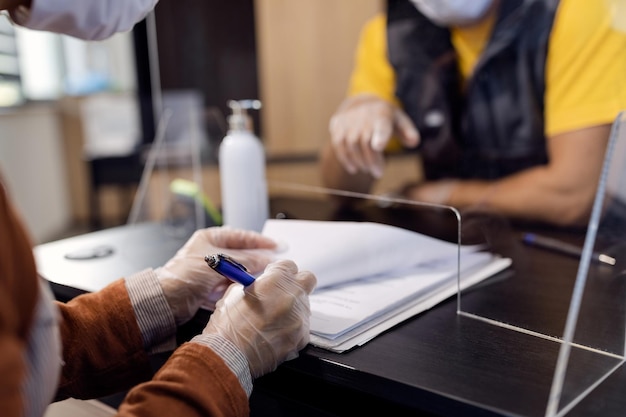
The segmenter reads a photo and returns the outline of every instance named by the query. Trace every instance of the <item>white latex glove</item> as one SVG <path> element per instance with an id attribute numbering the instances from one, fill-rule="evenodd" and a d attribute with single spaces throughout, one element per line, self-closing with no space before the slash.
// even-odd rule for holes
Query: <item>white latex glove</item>
<path id="1" fill-rule="evenodd" d="M 310 314 L 309 295 L 316 285 L 316 277 L 310 272 L 299 272 L 295 263 L 286 259 L 269 264 L 264 273 L 252 284 L 244 288 L 241 284 L 232 284 L 218 304 L 202 334 L 218 334 L 235 344 L 247 358 L 252 378 L 256 378 L 274 370 L 284 361 L 296 358 L 299 351 L 309 342 Z"/>
<path id="2" fill-rule="evenodd" d="M 172 310 L 177 324 L 183 324 L 192 318 L 201 306 L 211 310 L 215 308 L 215 302 L 222 297 L 231 282 L 206 265 L 204 257 L 209 254 L 220 252 L 231 256 L 246 266 L 251 273 L 255 274 L 261 272 L 268 263 L 272 261 L 276 245 L 274 241 L 256 232 L 233 229 L 226 227 L 212 227 L 196 231 L 180 250 L 162 267 L 155 270 L 169 306 Z"/>
<path id="3" fill-rule="evenodd" d="M 370 173 L 373 177 L 378 178 L 382 177 L 384 166 L 383 152 L 394 132 L 406 147 L 414 147 L 418 145 L 420 137 L 416 128 L 408 116 L 403 110 L 388 102 L 372 94 L 362 94 L 345 99 L 331 119 L 329 127 L 333 148 L 339 161 L 349 174 L 354 174 L 359 171 Z"/>

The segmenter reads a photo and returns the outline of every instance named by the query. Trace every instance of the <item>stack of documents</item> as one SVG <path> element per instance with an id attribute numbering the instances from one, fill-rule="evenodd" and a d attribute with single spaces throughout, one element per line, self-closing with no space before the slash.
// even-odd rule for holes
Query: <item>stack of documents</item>
<path id="1" fill-rule="evenodd" d="M 426 310 L 464 289 L 481 281 L 506 268 L 511 264 L 511 260 L 480 250 L 480 246 L 462 246 L 404 229 L 378 223 L 293 220 L 270 220 L 265 223 L 263 234 L 280 242 L 286 248 L 278 257 L 295 261 L 300 270 L 309 270 L 316 275 L 318 284 L 311 296 L 311 344 L 337 352 L 342 352 L 365 343 L 384 331 L 410 317 Z"/>

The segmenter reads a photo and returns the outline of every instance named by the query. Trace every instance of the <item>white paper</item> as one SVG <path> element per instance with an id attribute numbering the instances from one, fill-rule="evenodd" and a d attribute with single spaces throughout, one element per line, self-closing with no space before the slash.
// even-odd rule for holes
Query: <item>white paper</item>
<path id="1" fill-rule="evenodd" d="M 394 310 L 391 310 L 374 320 L 367 322 L 336 339 L 330 339 L 311 333 L 310 344 L 335 352 L 340 353 L 348 350 L 356 346 L 360 346 L 366 343 L 383 332 L 406 320 L 431 308 L 457 293 L 458 287 L 456 283 L 452 285 L 447 285 L 425 297 L 420 298 Z M 461 282 L 461 290 L 465 289 L 509 267 L 512 262 L 510 258 L 502 258 L 496 257 L 488 264 L 463 278 Z"/>
<path id="2" fill-rule="evenodd" d="M 316 276 L 318 281 L 316 289 L 361 278 L 397 271 L 404 271 L 419 264 L 439 259 L 458 258 L 459 245 L 408 230 L 383 224 L 367 222 L 348 222 L 268 219 L 262 233 L 286 245 L 286 250 L 279 254 L 279 258 L 295 260 L 299 269 L 312 271 Z M 479 246 L 463 246 L 460 251 L 465 252 L 477 251 Z"/>
<path id="3" fill-rule="evenodd" d="M 376 223 L 293 220 L 269 220 L 265 224 L 263 234 L 280 242 L 286 248 L 278 257 L 293 260 L 301 270 L 309 270 L 317 276 L 318 284 L 311 296 L 311 343 L 329 350 L 340 352 L 362 344 L 398 323 L 433 306 L 456 293 L 459 288 L 463 289 L 484 279 L 509 266 L 511 261 L 487 252 L 479 252 L 480 246 L 462 246 L 396 227 Z"/>
<path id="4" fill-rule="evenodd" d="M 384 275 L 354 281 L 338 286 L 325 288 L 311 295 L 310 299 L 311 307 L 311 332 L 332 339 L 342 335 L 364 321 L 368 321 L 385 312 L 418 297 L 428 294 L 443 284 L 455 284 L 457 277 L 457 263 L 456 258 L 450 258 L 419 265 L 401 274 Z M 484 265 L 494 257 L 490 253 L 479 252 L 464 255 L 462 261 L 464 270 L 472 269 L 479 265 Z"/>

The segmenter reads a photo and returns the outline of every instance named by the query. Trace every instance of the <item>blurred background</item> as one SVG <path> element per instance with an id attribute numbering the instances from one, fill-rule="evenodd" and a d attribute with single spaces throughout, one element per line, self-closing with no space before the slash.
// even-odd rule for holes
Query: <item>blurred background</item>
<path id="1" fill-rule="evenodd" d="M 217 168 L 217 148 L 226 131 L 227 100 L 260 99 L 264 107 L 252 113 L 254 129 L 266 147 L 268 178 L 318 186 L 317 152 L 328 137 L 328 120 L 344 97 L 361 25 L 384 7 L 384 0 L 179 0 L 160 0 L 154 12 L 128 33 L 119 34 L 105 41 L 88 42 L 61 35 L 30 31 L 11 24 L 5 15 L 0 16 L 0 170 L 37 244 L 75 234 L 122 224 L 127 220 L 155 132 L 164 108 L 173 110 L 165 133 L 169 155 L 188 157 L 190 136 L 198 134 L 201 144 L 203 192 L 219 207 L 219 180 Z M 416 178 L 414 156 L 398 164 L 410 164 L 410 168 L 398 168 L 401 174 L 385 176 L 401 183 L 403 177 Z"/>

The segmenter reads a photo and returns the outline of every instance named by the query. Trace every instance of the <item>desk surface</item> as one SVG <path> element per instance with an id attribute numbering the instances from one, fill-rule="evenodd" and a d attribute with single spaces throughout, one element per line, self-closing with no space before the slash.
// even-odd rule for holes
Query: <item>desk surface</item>
<path id="1" fill-rule="evenodd" d="M 498 252 L 513 259 L 513 268 L 488 280 L 487 284 L 463 294 L 460 310 L 510 325 L 505 327 L 457 313 L 457 299 L 453 298 L 395 327 L 360 347 L 338 355 L 309 345 L 297 359 L 285 363 L 275 372 L 256 381 L 251 403 L 253 416 L 330 416 L 368 414 L 383 407 L 388 415 L 459 416 L 517 416 L 532 417 L 544 415 L 560 345 L 556 339 L 562 335 L 578 266 L 577 260 L 522 245 L 519 232 L 501 222 L 484 218 L 473 224 Z M 597 352 L 623 352 L 625 315 L 622 301 L 626 293 L 626 285 L 616 278 L 618 268 L 608 269 L 593 265 L 588 285 L 592 286 L 582 303 L 576 342 L 599 350 L 573 348 L 564 390 L 564 402 L 568 402 L 605 374 L 609 376 L 570 410 L 567 416 L 623 416 L 626 409 L 626 371 L 617 357 Z M 338 213 L 325 201 L 300 201 L 287 198 L 272 201 L 273 211 L 291 217 L 324 219 L 337 218 Z M 565 238 L 582 242 L 584 236 L 563 232 Z M 52 261 L 39 249 L 37 262 L 46 263 Z M 444 234 L 455 233 L 455 228 L 448 225 L 442 228 Z M 356 213 L 342 213 L 340 217 L 347 220 Z"/>

